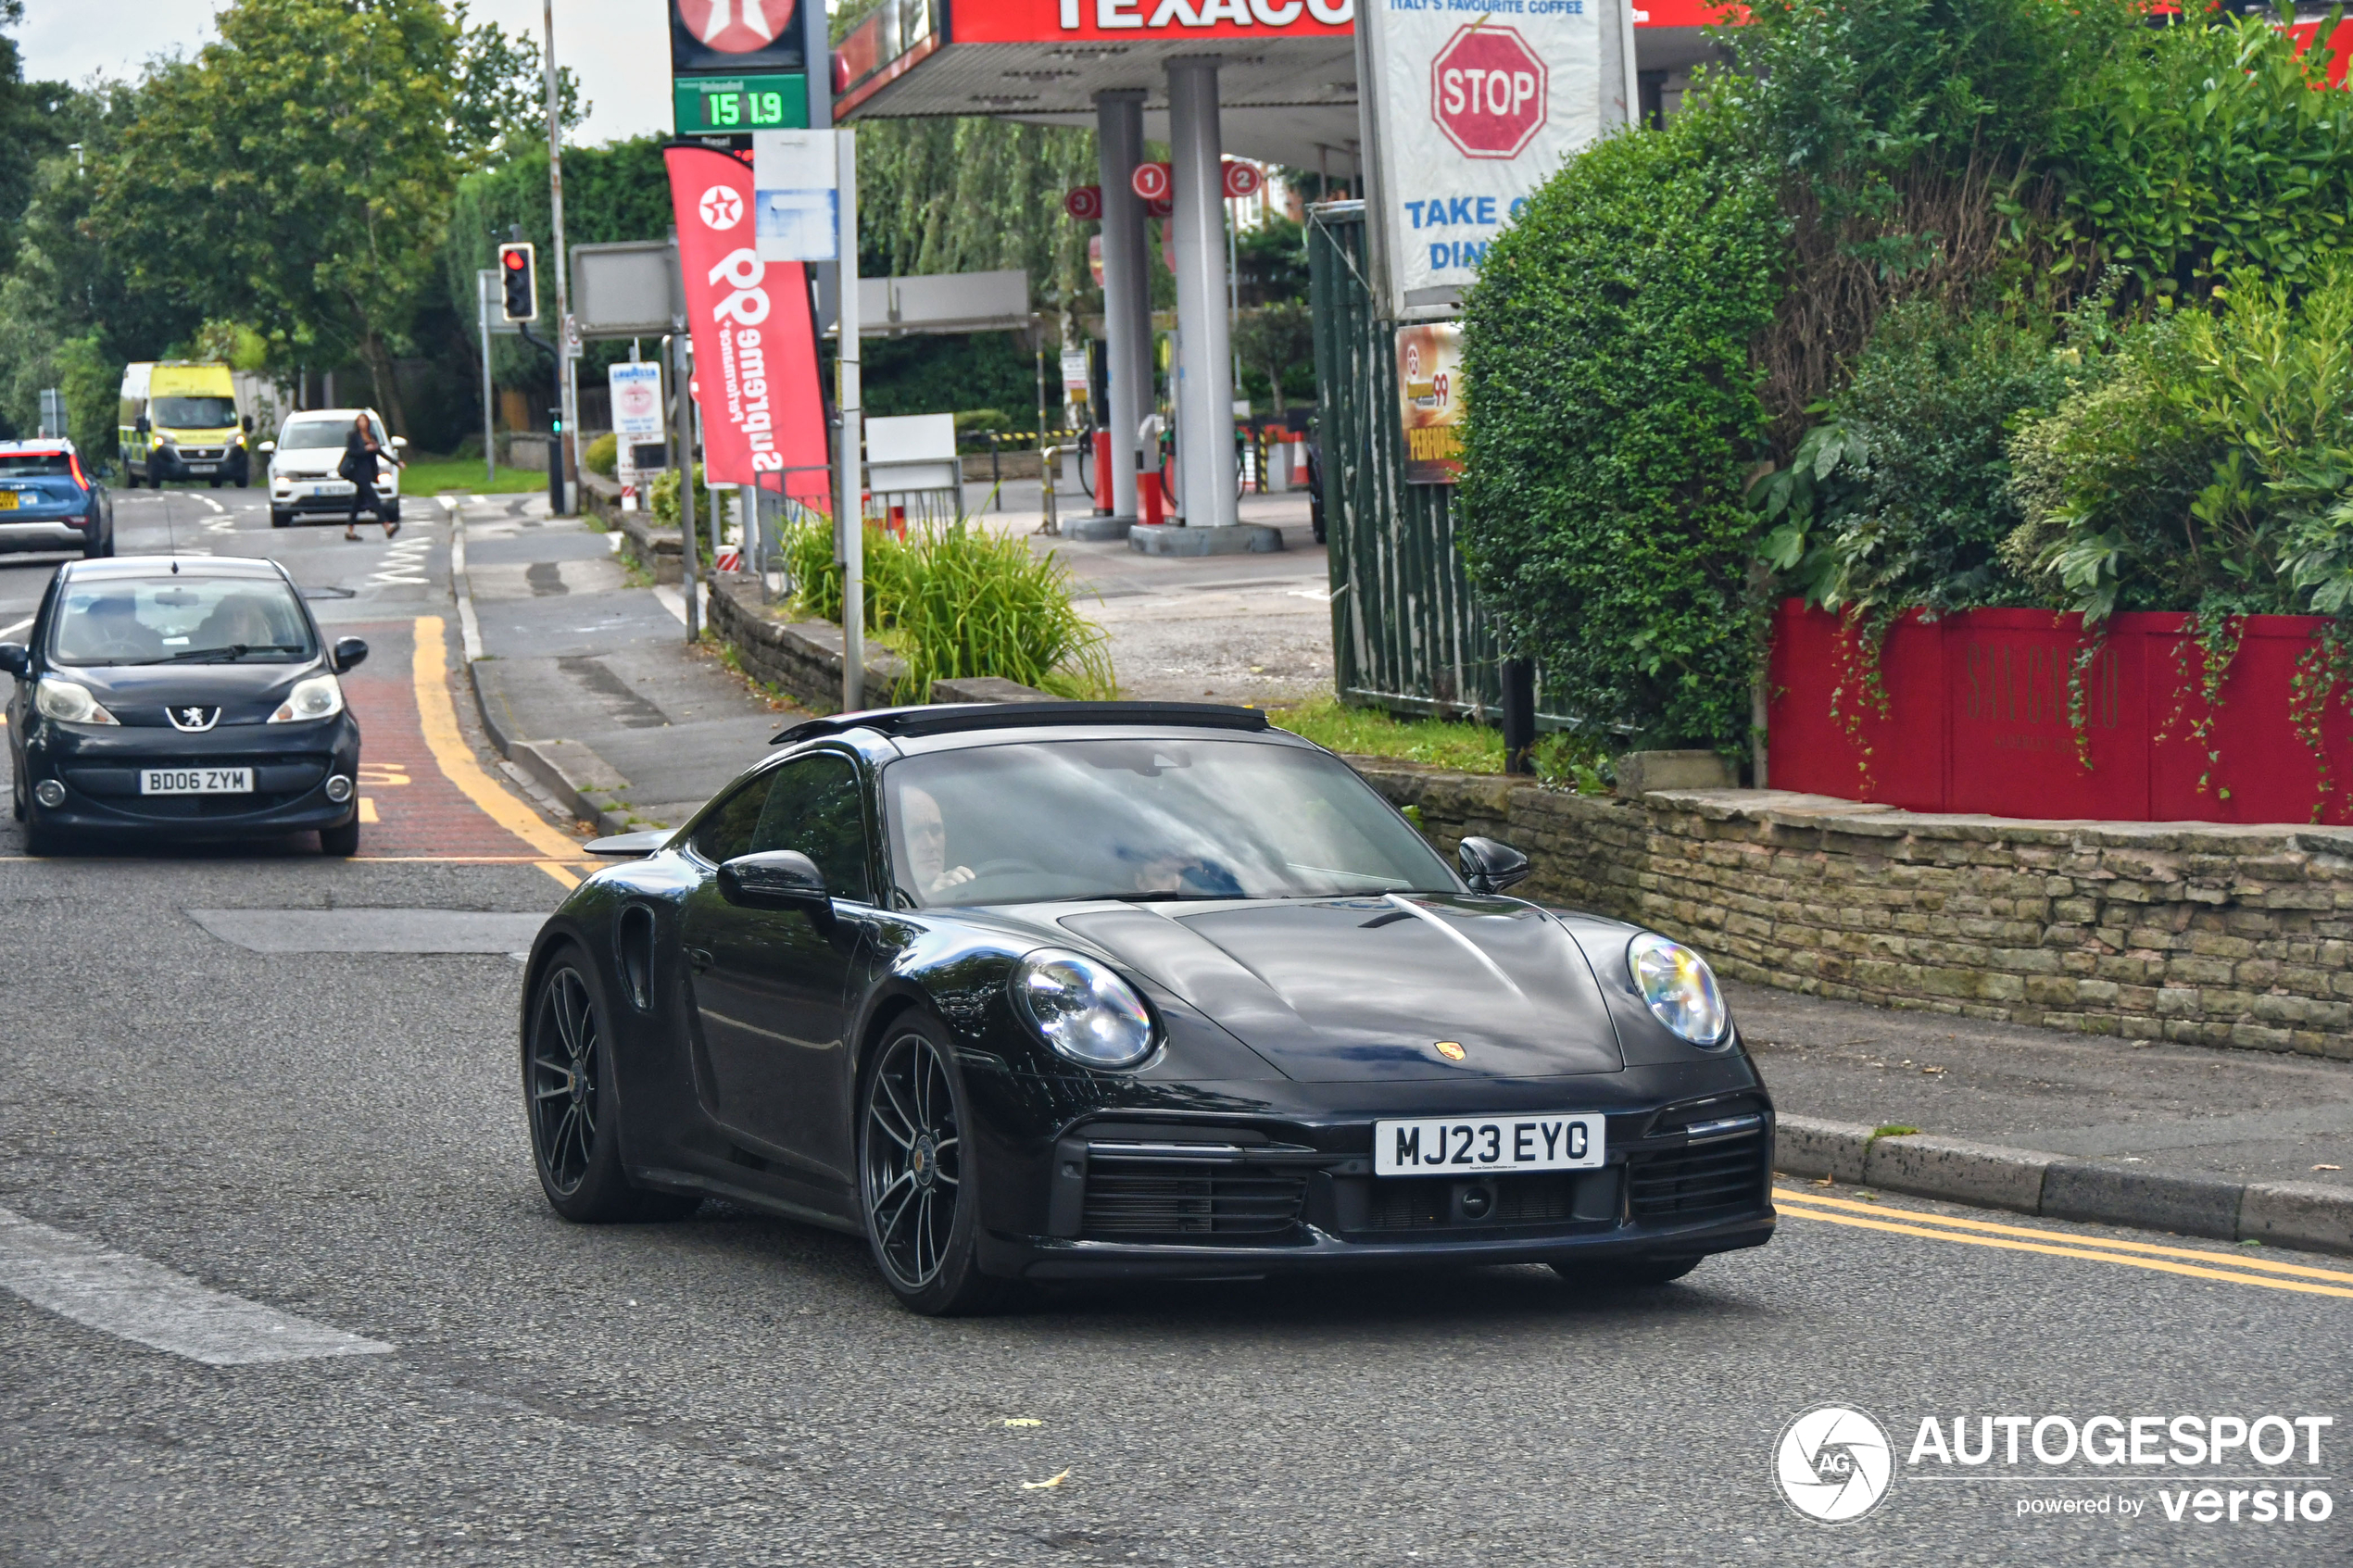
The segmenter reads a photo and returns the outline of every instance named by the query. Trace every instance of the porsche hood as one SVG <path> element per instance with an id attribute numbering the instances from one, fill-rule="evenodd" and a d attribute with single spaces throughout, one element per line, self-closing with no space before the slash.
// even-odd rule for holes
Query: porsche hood
<path id="1" fill-rule="evenodd" d="M 1477 896 L 1392 896 L 1191 907 L 1182 903 L 1159 903 L 1066 914 L 1058 922 L 1202 1010 L 1291 1079 L 1312 1082 L 1551 1076 L 1622 1071 L 1625 1062 L 1604 1003 L 1581 949 L 1557 923 L 1524 903 Z"/>

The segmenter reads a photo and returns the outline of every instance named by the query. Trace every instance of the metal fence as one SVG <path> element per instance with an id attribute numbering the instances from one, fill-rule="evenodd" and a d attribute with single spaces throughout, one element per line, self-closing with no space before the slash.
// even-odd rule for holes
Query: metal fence
<path id="1" fill-rule="evenodd" d="M 1336 691 L 1345 702 L 1399 712 L 1500 719 L 1502 692 L 1500 656 L 1492 628 L 1469 585 L 1456 547 L 1452 485 L 1404 483 L 1394 322 L 1382 319 L 1368 283 L 1363 203 L 1329 203 L 1310 210 L 1309 245 L 1322 477 L 1330 564 Z M 1570 721 L 1543 711 L 1540 671 L 1538 723 L 1544 729 L 1565 727 Z"/>

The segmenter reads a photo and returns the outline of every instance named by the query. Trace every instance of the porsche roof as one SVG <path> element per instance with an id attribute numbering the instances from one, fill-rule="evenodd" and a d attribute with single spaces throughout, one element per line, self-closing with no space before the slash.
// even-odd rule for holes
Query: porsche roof
<path id="1" fill-rule="evenodd" d="M 1014 728 L 1104 724 L 1168 726 L 1255 732 L 1269 729 L 1269 719 L 1262 710 L 1238 706 L 1194 703 L 1125 701 L 1031 701 L 998 704 L 950 704 L 867 710 L 807 721 L 788 727 L 773 737 L 770 745 L 784 745 L 862 728 L 893 736 L 921 736 Z"/>

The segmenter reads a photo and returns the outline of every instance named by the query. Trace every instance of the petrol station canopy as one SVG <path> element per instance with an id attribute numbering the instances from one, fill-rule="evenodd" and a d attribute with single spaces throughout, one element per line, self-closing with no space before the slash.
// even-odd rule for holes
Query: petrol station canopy
<path id="1" fill-rule="evenodd" d="M 1167 64 L 1188 56 L 1216 56 L 1221 140 L 1227 154 L 1353 177 L 1360 136 L 1353 36 L 1354 0 L 887 0 L 843 40 L 835 58 L 835 113 L 837 120 L 981 115 L 1031 123 L 1093 127 L 1096 94 L 1121 89 L 1143 92 L 1146 135 L 1167 140 Z M 1682 71 L 1711 54 L 1699 31 L 1716 17 L 1705 0 L 1652 0 L 1635 6 L 1638 63 L 1645 72 Z"/>

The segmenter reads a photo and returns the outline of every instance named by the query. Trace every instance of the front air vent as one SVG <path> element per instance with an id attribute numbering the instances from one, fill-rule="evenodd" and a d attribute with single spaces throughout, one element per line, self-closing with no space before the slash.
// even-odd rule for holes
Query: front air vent
<path id="1" fill-rule="evenodd" d="M 652 1008 L 655 939 L 655 920 L 652 910 L 642 904 L 626 907 L 615 922 L 616 965 L 630 1006 L 644 1012 Z"/>
<path id="2" fill-rule="evenodd" d="M 1761 1209 L 1766 1204 L 1768 1139 L 1759 1130 L 1677 1150 L 1632 1157 L 1629 1160 L 1629 1205 L 1635 1220 L 1686 1221 L 1720 1213 Z"/>
<path id="3" fill-rule="evenodd" d="M 1287 1236 L 1298 1223 L 1306 1186 L 1304 1172 L 1236 1162 L 1118 1159 L 1096 1152 L 1088 1164 L 1081 1234 L 1088 1238 L 1107 1240 L 1165 1239 L 1258 1242 Z"/>

